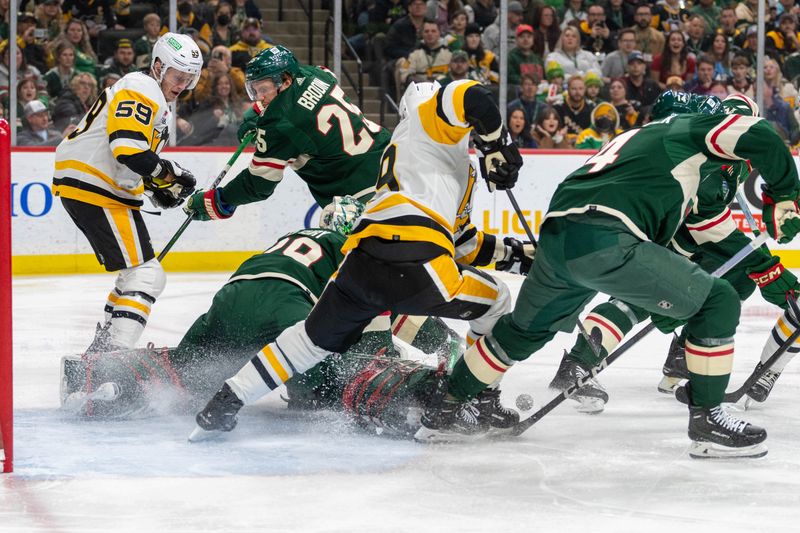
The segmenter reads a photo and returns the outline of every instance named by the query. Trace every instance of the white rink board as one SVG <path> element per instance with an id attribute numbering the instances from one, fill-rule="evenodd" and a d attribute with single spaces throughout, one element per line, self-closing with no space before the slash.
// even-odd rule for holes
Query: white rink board
<path id="1" fill-rule="evenodd" d="M 88 244 L 50 192 L 54 154 L 50 151 L 16 151 L 12 153 L 13 241 L 13 255 L 92 254 Z M 316 225 L 318 211 L 310 194 L 300 179 L 292 171 L 287 171 L 285 178 L 269 201 L 240 207 L 231 220 L 192 224 L 181 238 L 175 250 L 180 252 L 233 251 L 254 251 L 263 249 L 287 232 L 308 225 Z M 591 155 L 587 152 L 537 153 L 524 154 L 525 163 L 518 184 L 513 191 L 526 217 L 537 234 L 539 224 L 557 184 Z M 479 183 L 473 208 L 473 220 L 478 228 L 491 233 L 524 237 L 524 231 L 513 215 L 512 207 L 504 193 L 490 194 L 483 183 Z M 232 153 L 210 149 L 206 151 L 169 150 L 163 156 L 175 160 L 193 172 L 201 187 L 210 184 Z M 160 217 L 145 215 L 155 249 L 159 250 L 169 239 L 186 217 L 180 209 L 163 212 Z M 225 180 L 230 179 L 249 162 L 252 153 L 243 153 Z M 145 209 L 153 207 L 146 200 Z"/>

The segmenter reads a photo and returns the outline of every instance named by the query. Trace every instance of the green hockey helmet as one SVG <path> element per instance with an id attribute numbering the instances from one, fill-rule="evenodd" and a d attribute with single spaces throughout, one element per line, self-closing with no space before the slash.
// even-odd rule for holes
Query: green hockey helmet
<path id="1" fill-rule="evenodd" d="M 700 113 L 703 114 L 715 114 L 723 112 L 722 103 L 719 98 L 709 95 L 697 95 L 669 90 L 661 94 L 657 99 L 653 106 L 652 113 L 653 120 L 657 120 L 662 119 L 672 114 Z"/>
<path id="2" fill-rule="evenodd" d="M 245 85 L 249 97 L 253 100 L 257 100 L 256 93 L 252 87 L 252 83 L 258 81 L 267 79 L 272 80 L 274 84 L 278 87 L 282 84 L 282 76 L 284 72 L 289 73 L 294 79 L 299 71 L 300 65 L 291 51 L 287 48 L 281 45 L 277 45 L 270 48 L 263 50 L 249 61 L 246 67 L 246 81 Z"/>
<path id="3" fill-rule="evenodd" d="M 755 117 L 759 116 L 759 108 L 755 101 L 744 94 L 740 93 L 735 93 L 726 97 L 722 102 L 722 108 L 726 114 L 735 114 Z"/>

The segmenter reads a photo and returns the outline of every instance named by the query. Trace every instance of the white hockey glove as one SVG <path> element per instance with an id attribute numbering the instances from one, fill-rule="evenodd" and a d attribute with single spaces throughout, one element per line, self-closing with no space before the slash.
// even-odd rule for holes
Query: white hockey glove
<path id="1" fill-rule="evenodd" d="M 798 206 L 798 194 L 794 193 L 785 197 L 774 198 L 764 190 L 762 196 L 763 205 L 762 212 L 762 218 L 768 232 L 771 237 L 781 243 L 786 243 L 791 241 L 800 231 L 800 209 Z"/>
<path id="2" fill-rule="evenodd" d="M 479 153 L 479 160 L 481 176 L 486 180 L 490 191 L 497 189 L 504 190 L 513 188 L 517 180 L 523 161 L 518 148 L 513 142 L 505 127 L 501 126 L 498 130 L 490 134 L 476 137 L 475 145 Z"/>
<path id="3" fill-rule="evenodd" d="M 145 193 L 156 207 L 163 209 L 178 207 L 195 189 L 196 181 L 192 173 L 175 162 L 161 159 L 152 176 L 143 178 Z"/>

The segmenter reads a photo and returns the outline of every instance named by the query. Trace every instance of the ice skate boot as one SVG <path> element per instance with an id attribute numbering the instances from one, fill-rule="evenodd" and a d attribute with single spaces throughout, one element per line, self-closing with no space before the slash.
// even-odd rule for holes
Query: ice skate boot
<path id="1" fill-rule="evenodd" d="M 590 376 L 590 371 L 576 361 L 570 358 L 566 351 L 556 374 L 548 388 L 563 392 L 580 380 L 588 378 L 583 386 L 569 397 L 579 403 L 577 410 L 582 413 L 595 414 L 602 412 L 609 398 L 608 394 L 597 380 Z"/>
<path id="2" fill-rule="evenodd" d="M 226 382 L 201 412 L 196 415 L 197 426 L 189 437 L 189 442 L 197 442 L 211 438 L 222 432 L 228 432 L 234 429 L 237 423 L 237 414 L 244 404 Z"/>
<path id="3" fill-rule="evenodd" d="M 767 435 L 766 430 L 735 417 L 729 413 L 721 406 L 711 407 L 689 406 L 690 419 L 688 429 L 688 434 L 692 442 L 689 453 L 692 458 L 756 458 L 767 455 L 767 449 L 764 443 Z"/>
<path id="4" fill-rule="evenodd" d="M 481 392 L 473 401 L 478 410 L 480 417 L 486 420 L 491 428 L 491 432 L 495 434 L 500 434 L 505 433 L 517 424 L 520 419 L 520 415 L 516 410 L 503 406 L 500 400 L 500 390 L 495 388 L 488 388 Z"/>
<path id="5" fill-rule="evenodd" d="M 667 394 L 673 394 L 681 381 L 689 378 L 688 369 L 686 362 L 684 346 L 677 335 L 674 335 L 668 351 L 667 357 L 664 363 L 662 370 L 663 376 L 658 385 L 658 391 Z"/>
<path id="6" fill-rule="evenodd" d="M 762 403 L 767 399 L 778 378 L 779 378 L 782 372 L 777 372 L 767 368 L 754 385 L 748 390 L 746 394 L 748 398 L 756 402 Z M 754 372 L 759 372 L 763 367 L 762 363 L 758 363 Z"/>
<path id="7" fill-rule="evenodd" d="M 487 419 L 481 416 L 478 407 L 471 401 L 463 402 L 450 398 L 444 398 L 438 406 L 431 406 L 424 412 L 421 418 L 421 426 L 415 434 L 414 439 L 420 442 L 454 442 L 475 440 L 484 436 L 490 427 Z"/>

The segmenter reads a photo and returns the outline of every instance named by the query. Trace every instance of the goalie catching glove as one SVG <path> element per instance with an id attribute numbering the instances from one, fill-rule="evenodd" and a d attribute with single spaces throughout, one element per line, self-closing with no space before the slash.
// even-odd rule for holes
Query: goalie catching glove
<path id="1" fill-rule="evenodd" d="M 533 262 L 535 251 L 534 246 L 529 242 L 523 242 L 511 237 L 505 237 L 502 242 L 506 248 L 506 255 L 504 259 L 500 260 L 495 263 L 495 269 L 499 271 L 511 271 L 515 264 L 519 264 L 519 273 L 525 275 L 529 272 Z"/>
<path id="2" fill-rule="evenodd" d="M 766 190 L 762 194 L 763 205 L 762 214 L 763 221 L 766 226 L 769 235 L 780 243 L 786 243 L 791 241 L 800 231 L 800 208 L 798 208 L 798 193 L 796 192 L 786 197 L 773 198 Z"/>
<path id="3" fill-rule="evenodd" d="M 196 181 L 192 173 L 174 162 L 161 159 L 155 169 L 152 176 L 143 177 L 143 183 L 146 194 L 156 208 L 167 209 L 179 206 L 195 189 Z"/>
<path id="4" fill-rule="evenodd" d="M 772 256 L 766 260 L 763 264 L 753 268 L 748 269 L 748 275 L 758 286 L 764 299 L 768 302 L 778 306 L 784 309 L 788 307 L 787 299 L 790 294 L 793 295 L 800 293 L 800 287 L 796 276 L 791 272 L 786 270 L 777 256 Z"/>
<path id="5" fill-rule="evenodd" d="M 495 132 L 485 135 L 477 135 L 475 142 L 475 146 L 480 153 L 479 158 L 481 175 L 487 182 L 490 191 L 512 189 L 516 183 L 523 161 L 518 148 L 513 142 L 505 127 L 501 126 Z"/>
<path id="6" fill-rule="evenodd" d="M 183 209 L 187 214 L 192 215 L 193 219 L 203 221 L 226 219 L 231 217 L 235 211 L 236 207 L 225 203 L 222 197 L 220 189 L 213 188 L 206 191 L 200 190 L 193 194 L 189 199 Z"/>

